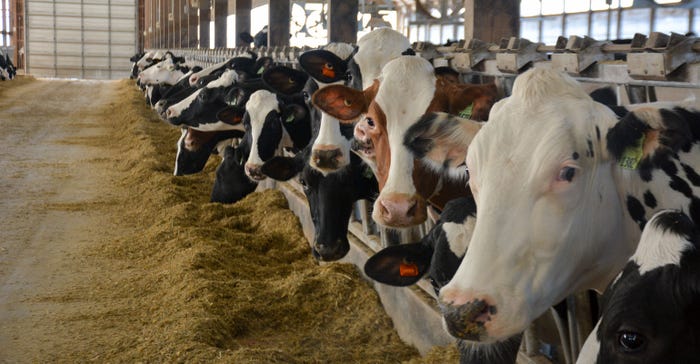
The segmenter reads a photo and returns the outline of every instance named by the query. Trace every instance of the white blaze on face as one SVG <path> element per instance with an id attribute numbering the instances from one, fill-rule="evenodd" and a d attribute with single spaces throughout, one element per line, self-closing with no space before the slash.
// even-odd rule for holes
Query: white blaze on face
<path id="1" fill-rule="evenodd" d="M 184 144 L 184 140 L 186 137 L 187 133 L 187 129 L 185 128 L 181 128 L 181 137 L 178 139 L 177 144 L 177 149 L 175 165 L 173 174 L 177 176 L 178 175 L 178 171 L 179 159 L 182 152 L 182 145 Z"/>
<path id="2" fill-rule="evenodd" d="M 184 110 L 190 107 L 200 94 L 203 89 L 199 89 L 178 103 L 169 107 L 167 115 L 170 118 L 175 118 L 180 116 Z M 238 75 L 236 71 L 232 70 L 226 70 L 219 78 L 207 84 L 204 88 L 228 87 L 238 80 Z M 223 130 L 221 129 L 210 129 L 213 130 Z M 199 130 L 205 130 L 204 128 Z"/>
<path id="3" fill-rule="evenodd" d="M 473 232 L 476 219 L 470 215 L 463 223 L 446 222 L 441 225 L 444 232 L 450 249 L 456 256 L 463 257 L 467 250 Z"/>
<path id="4" fill-rule="evenodd" d="M 434 70 L 431 64 L 423 58 L 412 56 L 403 56 L 389 62 L 382 71 L 382 81 L 374 101 L 382 110 L 386 118 L 387 131 L 391 153 L 388 178 L 384 187 L 381 192 L 380 197 L 390 193 L 398 193 L 412 195 L 416 192 L 412 177 L 413 167 L 413 156 L 403 144 L 403 136 L 412 123 L 425 113 L 435 93 L 435 81 Z"/>
<path id="5" fill-rule="evenodd" d="M 484 325 L 486 331 L 484 340 L 503 339 L 525 329 L 528 324 L 551 306 L 571 293 L 584 288 L 603 289 L 625 263 L 633 249 L 633 244 L 610 244 L 611 240 L 625 242 L 631 230 L 627 223 L 614 173 L 615 164 L 605 152 L 605 133 L 618 119 L 603 105 L 593 102 L 572 78 L 554 71 L 533 69 L 518 77 L 513 88 L 513 95 L 501 102 L 471 143 L 467 157 L 470 174 L 470 184 L 477 206 L 477 219 L 467 253 L 451 282 L 441 289 L 440 298 L 444 304 L 456 306 L 483 299 L 497 311 Z M 598 141 L 596 127 L 602 133 Z"/>
<path id="6" fill-rule="evenodd" d="M 359 67 L 362 77 L 362 88 L 366 89 L 372 85 L 375 79 L 379 77 L 384 66 L 391 60 L 399 56 L 411 46 L 410 42 L 406 36 L 390 28 L 381 28 L 372 31 L 358 40 L 358 51 L 353 58 Z"/>
<path id="7" fill-rule="evenodd" d="M 258 150 L 258 141 L 264 125 L 265 120 L 268 114 L 274 110 L 275 111 L 280 112 L 279 103 L 276 97 L 276 95 L 266 90 L 258 90 L 251 95 L 250 98 L 246 104 L 246 110 L 249 115 L 251 126 L 251 137 L 252 141 L 251 146 L 251 150 L 248 158 L 246 164 L 257 165 L 262 165 L 264 162 L 259 155 Z"/>
<path id="8" fill-rule="evenodd" d="M 661 210 L 654 215 L 645 226 L 637 249 L 630 260 L 639 265 L 639 274 L 641 275 L 654 269 L 670 264 L 679 265 L 683 252 L 693 248 L 693 245 L 686 237 L 679 235 L 672 231 L 664 229 L 656 225 L 656 218 L 661 214 L 668 211 Z"/>

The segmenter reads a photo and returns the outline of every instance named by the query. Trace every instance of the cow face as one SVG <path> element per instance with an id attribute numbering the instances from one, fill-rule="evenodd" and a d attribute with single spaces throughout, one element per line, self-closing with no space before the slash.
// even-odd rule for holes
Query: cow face
<path id="1" fill-rule="evenodd" d="M 167 108 L 166 113 L 166 117 L 169 123 L 178 126 L 184 125 L 203 130 L 223 130 L 238 129 L 238 126 L 225 123 L 219 120 L 216 116 L 218 112 L 227 106 L 232 93 L 230 93 L 232 85 L 238 81 L 239 74 L 234 70 L 227 70 L 216 80 L 211 82 L 204 87 L 197 90 L 177 103 Z"/>
<path id="2" fill-rule="evenodd" d="M 214 151 L 216 146 L 222 141 L 234 138 L 243 138 L 243 132 L 239 130 L 217 131 L 205 132 L 190 128 L 183 128 L 181 136 L 177 143 L 177 151 L 175 164 L 174 175 L 187 175 L 200 172 L 204 167 L 210 156 Z"/>
<path id="3" fill-rule="evenodd" d="M 665 210 L 653 216 L 644 229 L 637 250 L 620 274 L 606 291 L 603 298 L 604 309 L 600 321 L 585 343 L 579 361 L 583 363 L 632 363 L 653 362 L 694 363 L 700 355 L 700 289 L 698 271 L 700 261 L 698 228 L 687 215 L 675 210 Z"/>
<path id="4" fill-rule="evenodd" d="M 282 124 L 286 120 L 281 120 L 282 117 L 280 105 L 275 94 L 265 90 L 259 90 L 252 94 L 249 100 L 246 104 L 246 115 L 243 120 L 246 131 L 250 136 L 251 140 L 251 151 L 245 164 L 245 173 L 252 179 L 258 181 L 265 179 L 265 175 L 261 173 L 260 168 L 265 161 L 273 157 L 279 145 L 283 135 L 284 130 Z"/>
<path id="5" fill-rule="evenodd" d="M 343 258 L 349 250 L 349 244 L 347 239 L 348 223 L 354 202 L 361 199 L 368 199 L 373 198 L 377 191 L 376 181 L 367 166 L 354 154 L 351 158 L 351 163 L 334 173 L 322 174 L 308 164 L 307 160 L 310 153 L 310 147 L 292 158 L 286 157 L 275 157 L 264 164 L 261 170 L 266 175 L 277 180 L 287 180 L 300 173 L 299 180 L 303 187 L 309 206 L 315 232 L 312 253 L 318 259 L 324 261 L 333 261 Z"/>
<path id="6" fill-rule="evenodd" d="M 242 162 L 247 158 L 248 146 L 244 141 L 236 148 L 228 146 L 224 149 L 223 158 L 216 171 L 216 178 L 212 189 L 211 198 L 211 202 L 232 203 L 236 202 L 254 191 L 257 187 L 257 183 L 250 180 L 245 174 Z"/>
<path id="7" fill-rule="evenodd" d="M 546 309 L 573 292 L 589 288 L 601 291 L 622 267 L 639 240 L 639 234 L 650 214 L 663 208 L 679 208 L 696 215 L 698 200 L 694 196 L 700 193 L 694 171 L 700 168 L 696 141 L 700 135 L 695 128 L 699 115 L 680 111 L 634 111 L 619 121 L 607 107 L 591 100 L 573 79 L 556 71 L 535 69 L 522 74 L 514 84 L 513 95 L 494 106 L 488 123 L 482 127 L 469 147 L 466 160 L 470 175 L 469 183 L 478 207 L 477 221 L 468 252 L 453 280 L 441 290 L 440 298 L 447 326 L 453 335 L 463 339 L 488 341 L 497 340 L 522 330 Z"/>
<path id="8" fill-rule="evenodd" d="M 169 85 L 173 85 L 185 74 L 182 69 L 174 63 L 172 59 L 168 59 L 149 68 L 138 74 L 138 81 L 142 84 L 155 84 L 164 83 Z"/>

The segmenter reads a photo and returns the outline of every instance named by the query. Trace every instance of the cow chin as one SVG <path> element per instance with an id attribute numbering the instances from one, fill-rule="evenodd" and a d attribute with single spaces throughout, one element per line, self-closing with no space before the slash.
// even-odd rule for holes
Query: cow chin
<path id="1" fill-rule="evenodd" d="M 374 221 L 383 226 L 393 228 L 405 228 L 414 226 L 423 223 L 427 218 L 426 204 L 424 199 L 418 195 L 411 195 L 403 193 L 388 193 L 381 196 L 375 201 L 372 216 Z"/>

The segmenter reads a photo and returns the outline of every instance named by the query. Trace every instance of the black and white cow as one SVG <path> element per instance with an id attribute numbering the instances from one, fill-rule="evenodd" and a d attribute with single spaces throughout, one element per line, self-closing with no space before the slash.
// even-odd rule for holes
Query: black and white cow
<path id="1" fill-rule="evenodd" d="M 0 49 L 0 80 L 12 80 L 16 75 L 16 68 L 12 62 L 11 58 L 7 49 Z"/>
<path id="2" fill-rule="evenodd" d="M 253 74 L 252 70 L 260 64 L 255 62 L 248 58 L 243 58 L 245 66 L 240 66 L 240 62 L 227 69 L 215 80 L 208 83 L 190 94 L 177 103 L 170 106 L 166 109 L 165 114 L 168 122 L 177 126 L 187 126 L 202 130 L 223 130 L 236 128 L 216 118 L 218 112 L 229 106 L 243 106 L 253 91 L 266 87 L 259 75 Z M 271 65 L 268 58 L 263 58 L 260 62 L 266 62 L 260 67 L 267 67 Z"/>
<path id="3" fill-rule="evenodd" d="M 601 363 L 697 363 L 700 357 L 700 232 L 696 223 L 683 212 L 675 210 L 665 210 L 656 214 L 646 223 L 636 251 L 620 274 L 608 288 L 603 296 L 603 313 L 596 327 L 587 340 L 578 359 L 578 364 Z"/>
<path id="4" fill-rule="evenodd" d="M 237 147 L 226 146 L 223 152 L 222 160 L 216 171 L 216 177 L 211 194 L 211 202 L 230 203 L 236 202 L 254 191 L 257 186 L 257 182 L 251 180 L 246 176 L 243 165 L 249 151 L 249 147 L 245 140 Z"/>
<path id="5" fill-rule="evenodd" d="M 134 54 L 131 58 L 130 56 L 130 60 L 132 63 L 132 67 L 130 75 L 130 79 L 134 79 L 138 77 L 139 69 L 137 63 L 139 60 L 143 58 L 146 53 L 146 52 L 141 51 Z"/>
<path id="6" fill-rule="evenodd" d="M 348 252 L 350 247 L 347 237 L 349 219 L 355 202 L 362 199 L 372 200 L 378 192 L 377 183 L 369 167 L 355 154 L 351 154 L 350 163 L 333 173 L 323 174 L 310 166 L 309 161 L 311 149 L 308 145 L 304 150 L 293 157 L 275 157 L 263 164 L 260 172 L 276 180 L 287 180 L 299 174 L 299 180 L 303 187 L 308 203 L 314 227 L 314 238 L 312 253 L 317 259 L 324 261 L 334 261 L 343 258 Z"/>
<path id="7" fill-rule="evenodd" d="M 700 144 L 700 112 L 684 109 L 636 109 L 620 119 L 607 107 L 592 100 L 575 80 L 554 70 L 532 69 L 519 76 L 515 81 L 512 95 L 494 105 L 488 120 L 476 134 L 458 118 L 436 118 L 432 124 L 406 138 L 405 143 L 416 155 L 438 166 L 456 167 L 466 162 L 470 176 L 469 184 L 478 207 L 478 217 L 468 251 L 453 280 L 440 291 L 440 299 L 449 332 L 459 338 L 489 342 L 502 339 L 521 331 L 548 308 L 568 295 L 586 289 L 603 290 L 619 271 L 636 248 L 642 228 L 654 212 L 669 208 L 686 210 L 695 221 L 700 217 Z"/>
<path id="8" fill-rule="evenodd" d="M 173 85 L 175 84 L 190 71 L 190 67 L 185 64 L 184 59 L 177 57 L 177 58 L 168 55 L 166 59 L 140 72 L 137 77 L 138 82 L 142 85 L 151 85 L 160 84 Z"/>
<path id="9" fill-rule="evenodd" d="M 463 197 L 452 200 L 446 204 L 438 222 L 420 242 L 390 246 L 381 250 L 367 260 L 364 267 L 365 274 L 376 281 L 393 286 L 408 286 L 416 283 L 425 276 L 430 282 L 436 293 L 453 278 L 467 250 L 465 243 L 470 240 L 476 217 L 476 205 L 472 197 Z M 491 344 L 480 344 L 459 340 L 458 345 L 460 352 L 460 363 L 509 364 L 515 363 L 522 336 L 518 334 L 503 341 Z"/>
<path id="10" fill-rule="evenodd" d="M 180 138 L 177 143 L 177 151 L 174 171 L 174 175 L 187 175 L 201 172 L 212 153 L 218 154 L 220 148 L 216 148 L 222 143 L 231 144 L 231 139 L 240 139 L 244 137 L 244 132 L 240 130 L 206 131 L 201 131 L 190 128 L 182 128 L 182 133 Z"/>

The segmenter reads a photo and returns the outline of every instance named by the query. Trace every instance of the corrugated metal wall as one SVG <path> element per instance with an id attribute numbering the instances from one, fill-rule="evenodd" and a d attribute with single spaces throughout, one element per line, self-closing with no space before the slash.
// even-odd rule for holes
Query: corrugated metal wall
<path id="1" fill-rule="evenodd" d="M 46 77 L 100 79 L 115 79 L 128 77 L 130 66 L 129 58 L 137 51 L 137 4 L 135 0 L 26 0 L 26 55 L 27 73 L 35 76 Z"/>

